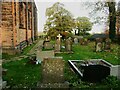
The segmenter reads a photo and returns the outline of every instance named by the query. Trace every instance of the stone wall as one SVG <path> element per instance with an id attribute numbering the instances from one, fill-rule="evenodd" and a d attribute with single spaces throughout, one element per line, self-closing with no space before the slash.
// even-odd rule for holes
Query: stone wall
<path id="1" fill-rule="evenodd" d="M 5 47 L 9 47 L 13 46 L 13 24 L 12 11 L 12 2 L 6 2 L 8 3 L 4 2 L 2 4 L 2 46 Z"/>
<path id="2" fill-rule="evenodd" d="M 32 43 L 32 41 L 35 36 L 37 32 L 37 26 L 36 28 L 37 23 L 37 19 L 36 14 L 37 16 L 37 11 L 34 10 L 37 10 L 34 2 L 2 2 L 2 46 L 3 52 L 8 53 L 16 52 L 20 51 L 26 46 L 31 43 Z M 19 0 L 15 0 L 17 1 Z"/>

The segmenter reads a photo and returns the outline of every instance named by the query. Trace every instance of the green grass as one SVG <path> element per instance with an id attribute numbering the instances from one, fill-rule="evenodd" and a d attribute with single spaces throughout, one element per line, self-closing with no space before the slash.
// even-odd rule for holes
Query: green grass
<path id="1" fill-rule="evenodd" d="M 8 60 L 14 57 L 16 57 L 20 55 L 21 54 L 10 55 L 6 53 L 2 53 L 2 59 L 4 59 Z"/>
<path id="2" fill-rule="evenodd" d="M 4 68 L 8 69 L 7 74 L 3 76 L 3 80 L 6 80 L 11 87 L 12 88 L 29 88 L 27 87 L 32 88 L 34 88 L 36 85 L 39 80 L 40 82 L 41 76 L 41 70 L 40 65 L 36 65 L 28 64 L 28 59 L 26 58 L 24 59 L 23 59 L 20 61 L 14 61 L 3 64 L 3 68 Z"/>
<path id="3" fill-rule="evenodd" d="M 64 54 L 66 53 L 60 54 L 55 55 L 58 56 L 62 56 L 64 60 L 82 60 L 97 59 L 103 59 L 109 62 L 114 65 L 120 64 L 120 61 L 118 57 L 118 45 L 116 44 L 112 44 L 111 52 L 104 52 L 106 51 L 99 52 L 95 52 L 94 43 L 92 42 L 93 43 L 89 43 L 89 45 L 85 46 L 77 45 L 73 45 L 73 48 L 72 49 L 74 53 L 72 54 Z"/>
<path id="4" fill-rule="evenodd" d="M 35 43 L 32 44 L 23 49 L 22 54 L 23 55 L 25 55 L 37 44 Z"/>
<path id="5" fill-rule="evenodd" d="M 37 43 L 33 43 L 33 44 L 24 48 L 21 54 L 10 55 L 6 53 L 2 53 L 2 59 L 4 59 L 8 60 L 12 58 L 17 57 L 21 55 L 26 55 L 36 44 Z"/>
<path id="6" fill-rule="evenodd" d="M 73 72 L 71 70 L 69 65 L 67 61 L 70 60 L 78 59 L 79 60 L 97 59 L 103 59 L 115 65 L 116 64 L 120 64 L 120 62 L 117 55 L 118 50 L 118 46 L 117 44 L 113 44 L 112 47 L 112 51 L 110 52 L 94 52 L 94 43 L 90 43 L 88 46 L 74 45 L 73 44 L 73 49 L 74 53 L 72 54 L 57 54 L 57 56 L 63 56 L 63 59 L 66 61 L 65 66 L 65 72 L 64 77 L 65 75 L 65 80 L 70 82 L 71 87 L 82 88 L 107 88 L 112 84 L 100 83 L 90 83 L 81 81 L 79 77 Z M 26 58 L 19 61 L 14 61 L 8 62 L 3 64 L 3 68 L 4 68 L 8 69 L 7 74 L 3 76 L 3 80 L 6 80 L 11 87 L 12 88 L 32 88 L 36 87 L 37 82 L 40 81 L 41 81 L 41 65 L 36 65 L 28 64 L 28 59 Z M 26 50 L 26 52 L 30 50 L 30 46 L 29 49 Z M 114 79 L 110 81 L 112 82 Z"/>

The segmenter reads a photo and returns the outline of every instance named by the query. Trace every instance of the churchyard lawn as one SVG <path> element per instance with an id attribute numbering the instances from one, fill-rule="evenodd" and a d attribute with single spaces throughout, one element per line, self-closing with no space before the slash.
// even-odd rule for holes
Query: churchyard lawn
<path id="1" fill-rule="evenodd" d="M 34 43 L 24 48 L 21 54 L 9 55 L 5 53 L 2 53 L 2 59 L 8 60 L 14 58 L 15 57 L 19 57 L 21 55 L 25 55 L 35 46 L 37 42 L 35 43 Z"/>
<path id="2" fill-rule="evenodd" d="M 95 52 L 95 46 L 94 42 L 90 42 L 89 45 L 85 46 L 86 45 L 81 45 L 77 44 L 77 45 L 74 44 L 72 49 L 74 53 L 72 54 L 67 54 L 63 53 L 61 54 L 57 54 L 57 56 L 62 56 L 64 60 L 82 60 L 97 59 L 103 59 L 114 65 L 120 65 L 120 61 L 118 55 L 119 47 L 120 46 L 116 44 L 112 44 L 111 47 L 111 52 L 104 51 L 100 52 Z"/>
<path id="3" fill-rule="evenodd" d="M 69 67 L 67 60 L 80 60 L 97 59 L 103 59 L 115 65 L 120 64 L 120 63 L 119 59 L 117 55 L 118 55 L 118 45 L 116 44 L 112 44 L 112 51 L 110 52 L 104 52 L 106 51 L 100 52 L 95 52 L 94 49 L 94 43 L 92 42 L 90 42 L 89 45 L 85 46 L 77 45 L 73 45 L 73 47 L 72 49 L 74 53 L 72 54 L 58 54 L 55 56 L 62 56 L 65 61 L 66 61 L 65 70 L 64 77 L 65 75 L 65 80 L 69 82 L 71 86 L 69 87 L 77 87 L 86 88 L 91 87 L 96 88 L 94 87 L 103 88 L 109 88 L 114 86 L 115 87 L 120 86 L 118 83 L 120 83 L 115 77 L 109 77 L 110 82 L 109 84 L 105 81 L 101 83 L 94 83 L 80 82 L 80 80 L 78 76 L 74 73 L 73 73 Z M 8 69 L 7 74 L 5 75 L 3 75 L 3 80 L 7 81 L 8 83 L 6 84 L 12 88 L 37 88 L 37 82 L 41 81 L 42 77 L 41 76 L 41 64 L 35 65 L 28 63 L 28 58 L 25 58 L 19 61 L 13 61 L 5 63 L 3 63 L 3 68 Z"/>

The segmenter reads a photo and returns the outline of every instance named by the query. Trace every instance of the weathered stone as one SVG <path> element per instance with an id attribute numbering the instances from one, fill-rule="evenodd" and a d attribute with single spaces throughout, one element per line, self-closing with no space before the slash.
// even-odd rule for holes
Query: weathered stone
<path id="1" fill-rule="evenodd" d="M 60 52 L 61 50 L 61 41 L 58 39 L 57 38 L 54 48 L 55 48 L 55 52 Z"/>
<path id="2" fill-rule="evenodd" d="M 95 45 L 96 50 L 94 51 L 99 52 L 103 50 L 103 46 L 102 39 L 100 38 L 96 38 L 96 47 Z"/>
<path id="3" fill-rule="evenodd" d="M 64 81 L 64 60 L 63 62 L 62 58 L 46 58 L 43 60 L 42 67 L 42 83 L 48 83 L 46 84 L 51 83 L 63 83 Z"/>
<path id="4" fill-rule="evenodd" d="M 70 39 L 66 39 L 65 46 L 66 51 L 71 52 L 72 50 L 72 40 Z"/>
<path id="5" fill-rule="evenodd" d="M 111 46 L 111 41 L 108 37 L 106 40 L 105 38 L 105 42 L 104 49 L 106 51 L 110 51 L 111 47 L 110 44 Z"/>
<path id="6" fill-rule="evenodd" d="M 53 49 L 53 43 L 52 45 L 50 41 L 45 41 L 43 45 L 43 48 L 46 49 Z"/>
<path id="7" fill-rule="evenodd" d="M 24 2 L 18 3 L 20 2 L 16 2 L 12 1 L 14 2 L 2 2 L 2 10 L 1 8 L 2 15 L 2 19 L 1 17 L 2 21 L 2 52 L 5 53 L 11 54 L 15 54 L 19 51 L 20 53 L 21 49 L 20 51 L 21 48 L 17 48 L 18 47 L 23 46 L 22 48 L 24 48 L 25 45 L 21 45 L 22 42 L 26 42 L 26 45 L 30 44 L 35 37 L 36 39 L 37 35 L 37 18 L 36 20 L 37 16 L 36 17 L 37 13 L 36 12 L 37 10 L 34 2 Z M 22 24 L 23 27 L 21 27 L 21 22 Z M 27 14 L 32 13 L 29 15 Z"/>
<path id="8" fill-rule="evenodd" d="M 78 44 L 78 38 L 74 38 L 74 43 L 77 44 Z"/>

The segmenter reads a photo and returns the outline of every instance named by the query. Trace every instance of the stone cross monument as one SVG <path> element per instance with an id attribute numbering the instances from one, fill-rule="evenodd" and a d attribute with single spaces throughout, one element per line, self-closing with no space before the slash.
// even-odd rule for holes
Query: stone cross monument
<path id="1" fill-rule="evenodd" d="M 61 37 L 60 33 L 57 37 L 58 37 L 58 40 L 61 40 L 62 35 Z"/>

